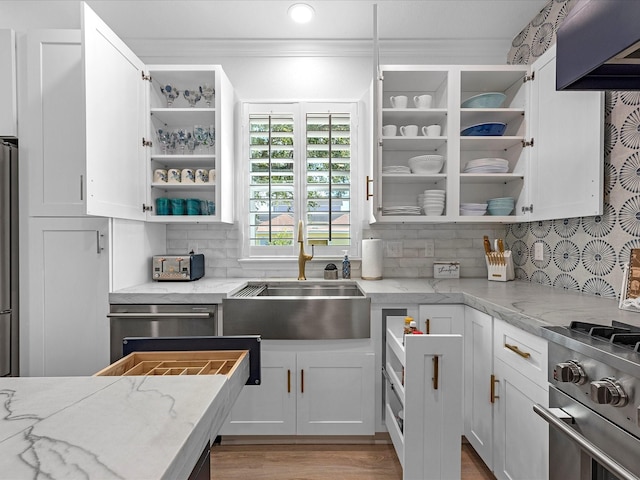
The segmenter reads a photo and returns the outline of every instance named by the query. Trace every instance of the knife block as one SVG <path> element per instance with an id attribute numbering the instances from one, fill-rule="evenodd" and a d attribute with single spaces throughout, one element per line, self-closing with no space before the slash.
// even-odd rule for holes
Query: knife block
<path id="1" fill-rule="evenodd" d="M 488 272 L 488 280 L 495 281 L 509 281 L 515 279 L 512 255 L 511 250 L 506 250 L 503 252 L 499 252 L 493 251 L 486 254 L 485 256 Z"/>

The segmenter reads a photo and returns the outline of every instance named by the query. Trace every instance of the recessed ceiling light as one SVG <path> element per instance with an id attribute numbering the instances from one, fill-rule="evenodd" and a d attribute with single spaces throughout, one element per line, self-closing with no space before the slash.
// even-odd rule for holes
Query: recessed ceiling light
<path id="1" fill-rule="evenodd" d="M 288 14 L 291 18 L 291 19 L 297 23 L 308 23 L 312 18 L 314 14 L 314 10 L 309 4 L 298 3 L 290 6 L 288 10 Z"/>

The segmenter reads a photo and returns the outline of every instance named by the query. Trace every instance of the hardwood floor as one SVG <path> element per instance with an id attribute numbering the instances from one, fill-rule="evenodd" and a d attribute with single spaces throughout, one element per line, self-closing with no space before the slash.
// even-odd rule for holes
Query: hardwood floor
<path id="1" fill-rule="evenodd" d="M 402 480 L 402 470 L 392 444 L 350 445 L 268 444 L 270 445 L 215 445 L 211 451 L 211 480 L 218 480 L 389 480 Z M 469 444 L 462 443 L 462 480 L 494 480 L 495 478 L 480 459 Z"/>

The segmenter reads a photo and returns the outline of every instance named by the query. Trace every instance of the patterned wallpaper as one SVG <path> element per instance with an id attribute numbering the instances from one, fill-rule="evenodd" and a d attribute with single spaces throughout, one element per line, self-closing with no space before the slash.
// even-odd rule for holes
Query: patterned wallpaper
<path id="1" fill-rule="evenodd" d="M 543 284 L 611 298 L 618 298 L 622 286 L 623 264 L 628 261 L 631 248 L 640 248 L 640 92 L 613 92 L 605 92 L 604 199 L 603 214 L 598 216 L 562 219 L 509 225 L 507 229 L 506 242 L 513 252 L 517 278 Z M 577 0 L 551 0 L 513 41 L 506 62 L 512 64 L 530 64 L 555 42 L 555 32 Z M 535 261 L 533 254 L 536 242 L 543 243 L 544 261 Z"/>

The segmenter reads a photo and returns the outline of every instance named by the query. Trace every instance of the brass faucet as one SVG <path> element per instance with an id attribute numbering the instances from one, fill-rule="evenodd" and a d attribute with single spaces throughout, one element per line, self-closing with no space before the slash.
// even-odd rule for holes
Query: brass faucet
<path id="1" fill-rule="evenodd" d="M 305 271 L 306 262 L 311 260 L 314 255 L 314 247 L 312 244 L 312 253 L 311 255 L 304 253 L 304 248 L 303 225 L 300 219 L 298 227 L 298 242 L 300 246 L 299 251 L 298 261 L 299 271 L 298 280 L 306 280 Z"/>

